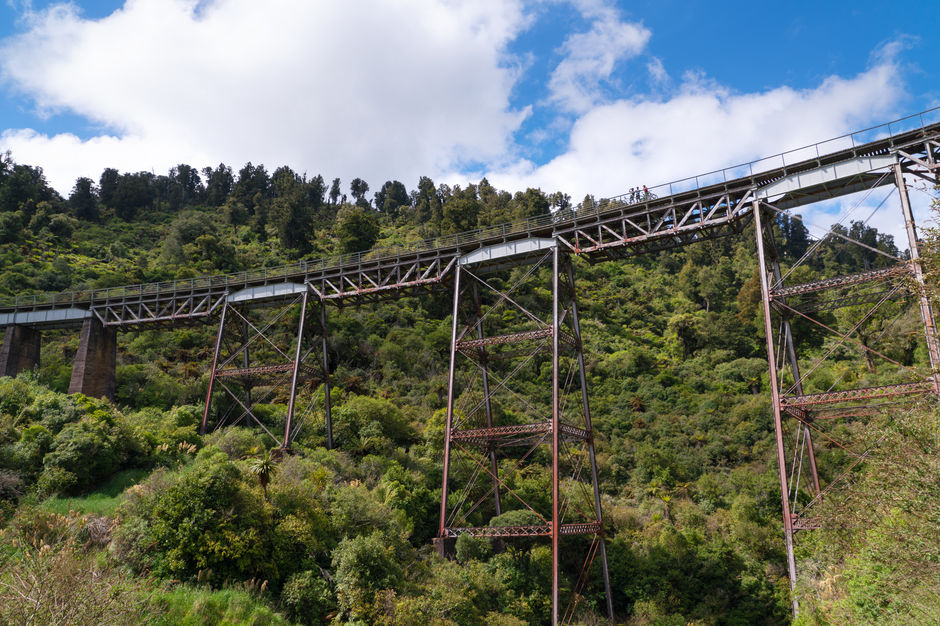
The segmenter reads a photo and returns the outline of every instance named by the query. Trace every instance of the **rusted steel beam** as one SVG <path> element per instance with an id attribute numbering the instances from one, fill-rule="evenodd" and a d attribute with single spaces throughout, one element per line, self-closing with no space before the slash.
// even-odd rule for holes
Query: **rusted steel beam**
<path id="1" fill-rule="evenodd" d="M 552 433 L 552 421 L 534 423 L 461 430 L 453 430 L 451 434 L 451 440 L 466 443 L 476 444 L 497 443 L 501 440 L 526 435 Z M 559 433 L 567 441 L 577 440 L 586 441 L 590 438 L 590 434 L 587 430 L 564 423 L 559 423 Z"/>
<path id="2" fill-rule="evenodd" d="M 828 311 L 851 306 L 876 303 L 884 300 L 896 300 L 908 297 L 910 293 L 904 289 L 893 289 L 893 288 L 866 293 L 856 293 L 821 301 L 814 301 L 802 302 L 795 304 L 791 301 L 786 303 L 806 313 Z M 782 299 L 776 299 L 774 304 L 778 311 L 783 308 L 777 305 Z"/>
<path id="3" fill-rule="evenodd" d="M 897 277 L 911 274 L 910 265 L 902 264 L 883 269 L 836 277 L 788 287 L 780 287 L 771 290 L 772 298 L 786 297 L 832 289 L 837 289 L 863 283 L 890 280 Z"/>
<path id="4" fill-rule="evenodd" d="M 457 342 L 457 349 L 462 351 L 476 349 L 482 347 L 530 341 L 547 338 L 552 336 L 552 328 L 544 328 L 535 330 L 521 332 L 502 335 L 498 335 L 475 339 L 463 340 Z"/>
<path id="5" fill-rule="evenodd" d="M 781 404 L 787 408 L 800 408 L 860 400 L 878 399 L 921 394 L 936 392 L 936 384 L 932 381 L 917 382 L 855 389 L 831 392 L 811 394 L 796 396 L 786 396 L 781 398 Z"/>
<path id="6" fill-rule="evenodd" d="M 446 537 L 457 537 L 461 535 L 467 535 L 475 537 L 543 537 L 552 535 L 552 525 L 547 523 L 542 525 L 498 526 L 474 527 L 449 527 L 444 529 Z M 602 523 L 596 522 L 560 524 L 558 534 L 562 536 L 599 534 L 602 530 Z"/>
<path id="7" fill-rule="evenodd" d="M 498 345 L 512 344 L 548 338 L 552 336 L 552 328 L 540 329 L 473 339 L 462 340 L 457 342 L 457 349 L 464 353 L 475 351 L 483 347 Z M 576 339 L 569 334 L 563 331 L 559 331 L 559 337 L 560 341 L 572 347 L 576 347 Z"/>
<path id="8" fill-rule="evenodd" d="M 216 371 L 216 376 L 220 378 L 247 378 L 264 376 L 292 372 L 294 367 L 294 362 L 292 361 L 287 363 L 226 369 L 220 369 Z M 305 373 L 299 376 L 303 379 L 318 378 L 322 374 L 313 368 L 301 365 L 299 371 Z"/>

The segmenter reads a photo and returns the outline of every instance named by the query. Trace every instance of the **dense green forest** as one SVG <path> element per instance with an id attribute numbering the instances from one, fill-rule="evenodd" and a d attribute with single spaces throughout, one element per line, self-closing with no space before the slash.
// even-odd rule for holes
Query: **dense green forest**
<path id="1" fill-rule="evenodd" d="M 120 333 L 115 402 L 66 394 L 78 333 L 45 331 L 39 371 L 0 381 L 0 623 L 178 623 L 541 624 L 549 619 L 549 548 L 544 542 L 459 541 L 455 561 L 440 559 L 431 547 L 439 506 L 451 296 L 445 289 L 434 295 L 329 311 L 336 450 L 326 451 L 322 428 L 306 427 L 287 455 L 279 456 L 258 431 L 234 427 L 198 436 L 215 330 L 212 324 Z M 620 262 L 591 265 L 575 259 L 616 615 L 629 624 L 782 624 L 791 622 L 753 230 L 741 235 Z M 0 296 L 149 282 L 235 271 L 416 241 L 570 208 L 572 200 L 562 192 L 496 190 L 487 182 L 452 188 L 422 176 L 414 190 L 390 180 L 373 193 L 362 178 L 344 183 L 248 163 L 242 169 L 177 166 L 166 175 L 105 169 L 98 181 L 80 177 L 67 199 L 48 187 L 39 168 L 16 163 L 8 153 L 0 159 Z M 831 522 L 822 530 L 798 535 L 800 623 L 940 623 L 940 490 L 936 406 L 894 408 L 880 416 L 839 425 L 839 437 L 878 444 L 823 507 Z M 895 381 L 898 372 L 802 323 L 793 328 L 805 359 L 833 350 L 834 357 L 806 378 L 806 392 L 824 391 L 837 381 L 862 387 Z M 860 271 L 884 262 L 872 249 L 901 255 L 891 237 L 857 221 L 836 231 L 867 243 L 869 250 L 833 237 L 792 274 L 792 283 Z M 893 304 L 858 328 L 860 340 L 904 365 L 925 366 L 918 311 Z M 801 220 L 780 215 L 773 227 L 785 270 L 812 245 Z M 820 442 L 820 472 L 830 480 L 851 460 L 841 450 Z M 603 623 L 603 601 L 596 584 L 576 618 L 584 624 Z M 928 238 L 928 274 L 937 285 L 937 237 Z M 845 313 L 824 313 L 825 322 L 847 330 L 854 322 Z M 551 371 L 533 368 L 532 389 L 548 387 Z M 286 413 L 282 397 L 267 407 L 274 416 Z"/>

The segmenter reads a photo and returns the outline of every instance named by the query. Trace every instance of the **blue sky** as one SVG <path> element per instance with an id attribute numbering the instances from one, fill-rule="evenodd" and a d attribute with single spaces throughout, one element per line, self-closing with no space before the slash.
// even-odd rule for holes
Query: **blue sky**
<path id="1" fill-rule="evenodd" d="M 247 161 L 348 181 L 358 175 L 377 188 L 387 179 L 399 179 L 412 189 L 421 174 L 454 184 L 489 177 L 496 186 L 516 191 L 531 186 L 568 192 L 577 200 L 586 193 L 610 197 L 639 184 L 655 184 L 758 158 L 940 105 L 940 63 L 935 52 L 940 10 L 927 3 L 916 12 L 881 2 L 769 2 L 549 0 L 370 0 L 340 3 L 281 0 L 109 0 L 72 2 L 7 0 L 0 9 L 0 149 L 12 151 L 15 160 L 43 167 L 51 183 L 66 194 L 77 176 L 97 178 L 104 167 L 162 172 L 183 161 L 199 168 L 224 162 L 237 169 Z"/>

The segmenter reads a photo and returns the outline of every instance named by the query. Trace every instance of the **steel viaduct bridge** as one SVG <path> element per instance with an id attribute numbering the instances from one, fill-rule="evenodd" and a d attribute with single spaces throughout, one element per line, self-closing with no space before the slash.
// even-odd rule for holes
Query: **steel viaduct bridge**
<path id="1" fill-rule="evenodd" d="M 69 390 L 95 396 L 113 395 L 117 331 L 203 322 L 219 324 L 201 430 L 241 421 L 261 427 L 286 449 L 299 431 L 300 388 L 312 381 L 320 392 L 328 447 L 333 445 L 327 351 L 327 305 L 354 305 L 444 288 L 454 292 L 441 507 L 436 544 L 442 554 L 452 553 L 456 537 L 550 537 L 552 553 L 552 623 L 569 620 L 590 576 L 604 580 L 608 614 L 613 617 L 591 417 L 571 256 L 595 263 L 628 258 L 741 232 L 753 222 L 758 256 L 786 552 L 791 590 L 796 580 L 793 533 L 820 527 L 812 509 L 836 481 L 820 484 L 812 437 L 831 439 L 819 424 L 870 414 L 885 404 L 938 393 L 936 374 L 940 356 L 932 308 L 924 292 L 917 237 L 905 178 L 940 184 L 940 110 L 935 110 L 758 161 L 655 187 L 641 197 L 627 195 L 541 217 L 398 247 L 270 268 L 163 283 L 25 296 L 0 301 L 0 326 L 6 328 L 0 356 L 0 376 L 38 367 L 42 330 L 62 327 L 81 329 Z M 774 214 L 886 185 L 896 186 L 911 253 L 886 268 L 802 284 L 785 284 L 770 229 Z M 790 321 L 797 318 L 820 324 L 811 314 L 844 306 L 873 305 L 850 333 L 835 332 L 842 343 L 859 344 L 851 335 L 882 303 L 903 296 L 919 306 L 931 372 L 908 372 L 906 383 L 805 394 Z M 551 505 L 538 507 L 512 489 L 509 479 L 541 448 L 551 458 Z M 539 353 L 552 361 L 551 405 L 535 407 L 512 390 L 512 378 Z M 542 309 L 522 306 L 514 296 L 521 283 L 543 280 L 550 276 Z M 274 427 L 254 408 L 277 389 L 288 402 L 286 417 Z M 515 266 L 529 267 L 518 284 L 500 287 L 488 278 L 492 272 Z M 504 504 L 529 516 L 525 523 L 487 524 L 504 513 Z M 276 339 L 272 329 L 287 318 L 297 321 L 288 344 Z M 499 403 L 525 404 L 529 421 L 507 418 Z M 512 309 L 522 321 L 507 329 L 491 311 Z M 561 563 L 581 565 L 576 583 L 561 577 Z M 587 545 L 584 561 L 569 556 Z M 262 398 L 252 398 L 251 388 L 268 390 Z M 797 433 L 788 441 L 784 434 L 790 427 Z M 599 554 L 600 572 L 590 570 Z M 784 386 L 784 369 L 793 383 Z"/>

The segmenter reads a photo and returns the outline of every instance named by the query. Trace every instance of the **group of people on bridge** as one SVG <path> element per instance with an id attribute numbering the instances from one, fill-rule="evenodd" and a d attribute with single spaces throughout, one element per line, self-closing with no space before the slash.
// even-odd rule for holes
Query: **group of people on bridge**
<path id="1" fill-rule="evenodd" d="M 655 197 L 648 189 L 646 185 L 639 187 L 631 188 L 626 195 L 626 200 L 630 203 L 635 203 L 647 201 Z"/>

